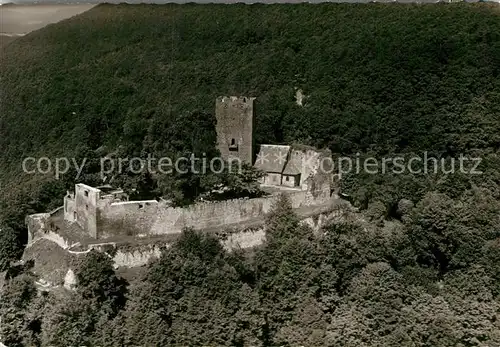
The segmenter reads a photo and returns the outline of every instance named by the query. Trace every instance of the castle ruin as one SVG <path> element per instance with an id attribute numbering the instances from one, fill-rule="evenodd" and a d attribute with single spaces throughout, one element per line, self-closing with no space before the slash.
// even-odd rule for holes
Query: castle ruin
<path id="1" fill-rule="evenodd" d="M 265 196 L 251 199 L 247 198 L 219 201 L 201 201 L 186 207 L 173 207 L 165 200 L 129 201 L 128 197 L 122 190 L 109 187 L 93 187 L 83 184 L 76 184 L 74 192 L 68 192 L 64 198 L 64 205 L 52 212 L 31 215 L 26 218 L 28 229 L 28 247 L 42 239 L 49 240 L 56 243 L 69 252 L 124 243 L 133 243 L 140 239 L 141 244 L 151 244 L 160 240 L 167 240 L 169 236 L 178 235 L 187 227 L 206 232 L 218 232 L 222 229 L 244 230 L 262 225 L 265 217 L 279 198 L 279 193 L 287 194 L 294 210 L 303 219 L 331 211 L 332 203 L 335 199 L 332 195 L 333 173 L 323 164 L 331 162 L 331 153 L 327 151 L 319 151 L 313 148 L 284 145 L 261 145 L 255 161 L 254 159 L 253 130 L 255 98 L 245 97 L 219 97 L 216 101 L 217 134 L 218 138 L 217 145 L 223 158 L 227 160 L 234 158 L 253 165 L 266 173 L 260 182 L 262 188 L 270 194 Z M 258 234 L 258 239 L 246 243 L 254 245 L 262 241 L 263 234 Z"/>

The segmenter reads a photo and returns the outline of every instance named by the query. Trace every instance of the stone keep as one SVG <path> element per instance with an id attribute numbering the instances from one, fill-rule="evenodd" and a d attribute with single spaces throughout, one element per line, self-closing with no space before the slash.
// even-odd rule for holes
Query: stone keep
<path id="1" fill-rule="evenodd" d="M 216 127 L 217 135 L 217 145 L 223 159 L 228 160 L 232 158 L 236 158 L 249 164 L 253 163 L 253 134 L 254 112 L 254 102 L 255 98 L 251 97 L 238 97 L 233 96 L 229 97 L 220 97 L 216 99 L 216 117 L 217 123 Z"/>

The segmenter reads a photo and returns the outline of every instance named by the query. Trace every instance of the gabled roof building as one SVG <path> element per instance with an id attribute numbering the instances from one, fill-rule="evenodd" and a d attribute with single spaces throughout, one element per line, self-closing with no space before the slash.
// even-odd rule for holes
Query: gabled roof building
<path id="1" fill-rule="evenodd" d="M 309 180 L 312 176 L 325 175 L 328 177 L 332 175 L 332 170 L 329 170 L 329 166 L 323 164 L 327 163 L 331 156 L 329 151 L 319 151 L 311 147 L 296 148 L 288 145 L 271 145 L 265 144 L 260 146 L 254 166 L 265 173 L 260 183 L 264 186 L 269 186 L 307 190 L 309 187 Z M 325 169 L 328 169 L 327 173 Z"/>
<path id="2" fill-rule="evenodd" d="M 286 166 L 290 151 L 290 146 L 286 145 L 261 145 L 256 161 L 254 165 L 256 168 L 266 173 L 260 184 L 278 186 L 282 184 L 282 177 Z"/>

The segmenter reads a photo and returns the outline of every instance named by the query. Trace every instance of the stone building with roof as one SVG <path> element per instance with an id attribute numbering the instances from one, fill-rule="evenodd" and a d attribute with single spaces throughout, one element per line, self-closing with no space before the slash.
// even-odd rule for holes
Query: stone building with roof
<path id="1" fill-rule="evenodd" d="M 301 178 L 303 162 L 302 163 L 303 159 L 299 152 L 295 150 L 291 150 L 289 157 L 284 170 L 282 174 L 282 180 L 281 184 L 284 186 L 293 187 L 299 187 L 301 184 Z"/>
<path id="2" fill-rule="evenodd" d="M 265 145 L 260 145 L 260 150 L 257 156 L 254 166 L 258 169 L 266 173 L 266 174 L 262 179 L 260 183 L 265 185 L 278 186 L 282 184 L 283 173 L 285 169 L 290 151 L 290 146 L 286 145 Z"/>
<path id="3" fill-rule="evenodd" d="M 254 139 L 253 135 L 254 121 L 255 97 L 235 96 L 217 98 L 215 107 L 217 139 L 217 145 L 223 159 L 229 161 L 235 158 L 243 162 L 250 163 L 265 173 L 260 183 L 264 186 L 269 186 L 304 190 L 308 189 L 307 181 L 311 175 L 317 175 L 321 168 L 324 172 L 328 166 L 327 159 L 331 159 L 331 153 L 327 151 L 319 151 L 313 147 L 282 145 L 261 144 L 257 156 L 254 160 Z M 326 174 L 332 176 L 332 170 Z"/>
<path id="4" fill-rule="evenodd" d="M 302 146 L 298 147 L 287 145 L 272 145 L 264 144 L 260 146 L 254 166 L 265 173 L 260 183 L 264 186 L 270 186 L 288 188 L 294 188 L 302 190 L 311 189 L 311 179 L 315 176 L 323 176 L 329 184 L 333 169 L 330 152 L 327 150 L 319 151 L 314 148 Z"/>

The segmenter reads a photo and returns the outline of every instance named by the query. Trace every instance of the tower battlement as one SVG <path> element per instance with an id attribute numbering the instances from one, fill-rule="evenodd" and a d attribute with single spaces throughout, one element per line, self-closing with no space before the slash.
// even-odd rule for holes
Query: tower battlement
<path id="1" fill-rule="evenodd" d="M 247 104 L 253 106 L 254 100 L 256 99 L 255 97 L 237 96 L 219 96 L 216 100 L 217 103 L 234 104 Z"/>

